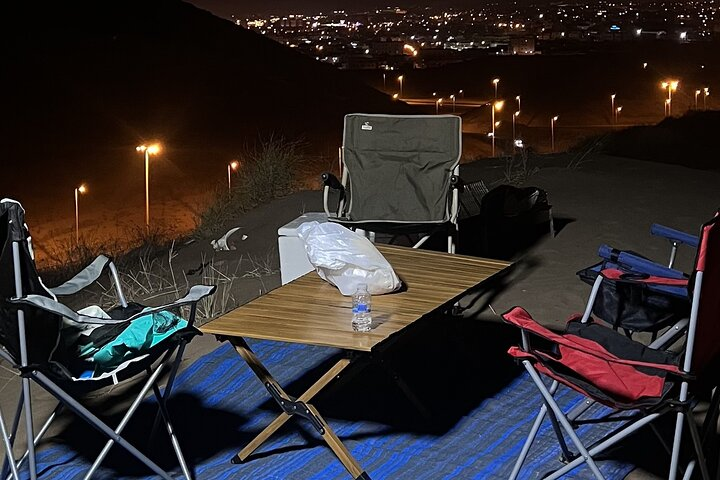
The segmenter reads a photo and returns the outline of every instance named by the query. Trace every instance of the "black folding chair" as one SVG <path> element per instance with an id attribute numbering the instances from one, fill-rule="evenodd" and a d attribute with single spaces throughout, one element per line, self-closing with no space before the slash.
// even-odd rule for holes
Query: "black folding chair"
<path id="1" fill-rule="evenodd" d="M 47 288 L 38 275 L 22 206 L 16 201 L 4 199 L 0 203 L 0 239 L 3 243 L 0 257 L 0 354 L 21 376 L 22 387 L 12 424 L 8 426 L 0 409 L 0 432 L 6 453 L 1 475 L 17 479 L 21 467 L 27 461 L 30 478 L 34 480 L 37 476 L 35 448 L 60 411 L 66 407 L 108 437 L 108 441 L 85 476 L 91 478 L 113 445 L 117 443 L 162 478 L 168 479 L 172 477 L 122 437 L 122 432 L 148 392 L 152 389 L 159 405 L 158 416 L 163 419 L 184 476 L 189 479 L 192 475 L 185 461 L 170 420 L 166 405 L 185 346 L 199 332 L 193 325 L 198 301 L 214 292 L 215 286 L 195 285 L 186 296 L 166 305 L 150 308 L 128 303 L 122 291 L 116 269 L 110 259 L 102 255 L 69 281 L 56 288 Z M 136 377 L 145 371 L 148 377 L 118 426 L 114 430 L 88 410 L 80 401 L 83 394 Z M 108 269 L 116 287 L 120 305 L 106 314 L 92 316 L 76 312 L 56 300 L 58 296 L 76 293 L 93 283 Z M 30 388 L 30 382 L 35 382 L 58 400 L 58 406 L 37 432 L 33 425 L 33 407 Z M 19 460 L 14 457 L 13 448 L 23 411 L 27 440 L 27 450 Z M 139 346 L 127 341 L 130 332 L 143 333 L 149 341 Z M 159 389 L 160 374 L 170 371 L 164 392 Z M 189 307 L 187 321 L 177 314 Z"/>
<path id="2" fill-rule="evenodd" d="M 422 235 L 414 247 L 419 247 L 429 239 L 431 234 L 441 231 L 447 234 L 447 252 L 455 252 L 460 183 L 458 166 L 462 151 L 460 117 L 451 115 L 404 115 L 348 114 L 345 118 L 341 158 L 342 180 L 329 173 L 323 173 L 325 211 L 329 220 L 354 229 L 397 236 Z M 331 209 L 328 202 L 330 188 L 340 192 L 337 208 Z"/>

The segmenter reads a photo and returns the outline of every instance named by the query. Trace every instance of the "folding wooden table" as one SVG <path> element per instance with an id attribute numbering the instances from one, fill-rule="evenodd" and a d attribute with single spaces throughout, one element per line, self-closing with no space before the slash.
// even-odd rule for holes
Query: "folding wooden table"
<path id="1" fill-rule="evenodd" d="M 308 402 L 362 354 L 378 354 L 394 341 L 405 328 L 428 314 L 450 308 L 469 291 L 481 288 L 481 283 L 510 265 L 508 262 L 386 245 L 376 245 L 403 281 L 404 288 L 396 293 L 372 296 L 373 328 L 368 332 L 354 332 L 351 326 L 351 299 L 341 295 L 338 289 L 321 279 L 316 272 L 311 272 L 252 301 L 201 327 L 202 332 L 216 335 L 219 339 L 228 340 L 247 363 L 282 409 L 282 413 L 240 452 L 233 459 L 234 464 L 243 462 L 292 416 L 297 415 L 308 420 L 322 437 L 351 475 L 357 479 L 370 479 L 368 475 L 353 457 L 315 407 Z M 348 356 L 340 359 L 305 392 L 296 399 L 286 393 L 246 343 L 245 338 L 260 339 L 331 347 L 348 351 Z M 410 391 L 404 392 L 412 399 Z"/>

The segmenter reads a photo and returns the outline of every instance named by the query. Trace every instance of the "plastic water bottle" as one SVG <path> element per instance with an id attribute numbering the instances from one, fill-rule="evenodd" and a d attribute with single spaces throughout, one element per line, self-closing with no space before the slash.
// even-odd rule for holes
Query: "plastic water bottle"
<path id="1" fill-rule="evenodd" d="M 359 284 L 355 292 L 352 296 L 352 327 L 354 331 L 366 332 L 370 330 L 372 321 L 371 310 L 371 296 L 368 290 L 367 284 Z"/>

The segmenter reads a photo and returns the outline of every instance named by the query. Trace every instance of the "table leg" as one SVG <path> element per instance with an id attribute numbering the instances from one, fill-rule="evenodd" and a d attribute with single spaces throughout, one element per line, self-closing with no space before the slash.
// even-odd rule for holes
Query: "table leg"
<path id="1" fill-rule="evenodd" d="M 295 400 L 287 394 L 264 366 L 243 338 L 235 337 L 230 340 L 239 355 L 243 358 L 280 406 L 284 411 L 261 432 L 242 450 L 232 459 L 232 463 L 242 463 L 276 431 L 289 420 L 292 415 L 299 415 L 309 420 L 354 479 L 370 479 L 314 406 L 305 403 L 310 400 L 347 367 L 352 362 L 347 357 L 339 360 L 306 391 Z"/>

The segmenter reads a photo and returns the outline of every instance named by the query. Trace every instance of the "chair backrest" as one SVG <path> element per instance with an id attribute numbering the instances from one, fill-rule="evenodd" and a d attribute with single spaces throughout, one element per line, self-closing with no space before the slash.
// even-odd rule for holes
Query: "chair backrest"
<path id="1" fill-rule="evenodd" d="M 710 364 L 716 362 L 720 356 L 720 293 L 720 238 L 720 211 L 714 218 L 703 225 L 699 239 L 699 244 L 693 276 L 695 283 L 693 287 L 693 304 L 691 314 L 691 323 L 688 341 L 690 345 L 686 354 L 692 356 L 685 361 L 691 360 L 692 371 L 701 372 Z M 692 326 L 692 315 L 696 315 L 696 327 Z"/>
<path id="2" fill-rule="evenodd" d="M 35 266 L 22 206 L 14 200 L 2 199 L 0 203 L 0 241 L 2 242 L 0 254 L 0 343 L 17 365 L 21 365 L 21 344 L 23 340 L 18 321 L 18 307 L 9 303 L 8 300 L 17 296 L 17 288 L 20 287 L 22 295 L 34 294 L 54 298 L 42 283 Z M 58 346 L 62 317 L 35 308 L 23 307 L 24 319 L 24 333 L 28 364 L 39 364 L 48 362 Z"/>
<path id="3" fill-rule="evenodd" d="M 343 143 L 343 162 L 349 177 L 347 187 L 349 198 L 344 212 L 349 220 L 358 221 L 405 223 L 441 223 L 449 220 L 448 195 L 450 191 L 450 179 L 459 163 L 461 152 L 461 117 L 450 115 L 388 115 L 350 114 L 345 116 Z"/>

